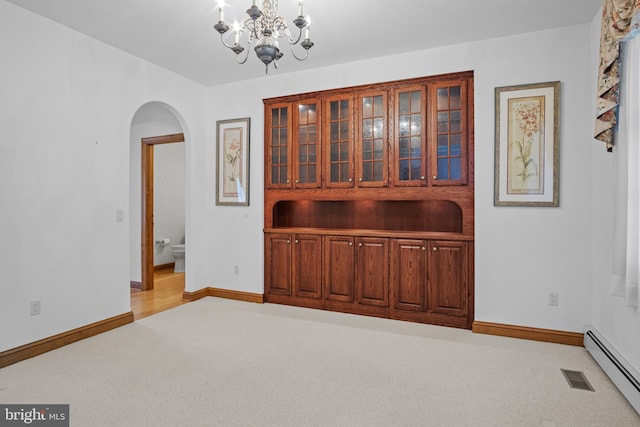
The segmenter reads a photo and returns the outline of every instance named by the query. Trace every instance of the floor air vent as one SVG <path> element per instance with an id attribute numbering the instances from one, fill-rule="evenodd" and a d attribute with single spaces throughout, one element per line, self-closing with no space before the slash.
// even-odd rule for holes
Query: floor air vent
<path id="1" fill-rule="evenodd" d="M 595 391 L 588 381 L 583 373 L 579 371 L 561 369 L 561 371 L 568 383 L 571 388 L 591 391 Z"/>

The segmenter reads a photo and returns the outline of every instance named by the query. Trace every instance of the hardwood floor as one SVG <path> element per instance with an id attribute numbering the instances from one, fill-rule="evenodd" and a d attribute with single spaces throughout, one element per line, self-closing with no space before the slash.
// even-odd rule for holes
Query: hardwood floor
<path id="1" fill-rule="evenodd" d="M 189 302 L 183 299 L 184 285 L 185 284 L 184 273 L 174 273 L 172 268 L 158 270 L 154 272 L 154 289 L 149 291 L 142 291 L 139 289 L 131 288 L 131 308 L 134 315 L 134 321 L 151 315 L 180 305 Z"/>

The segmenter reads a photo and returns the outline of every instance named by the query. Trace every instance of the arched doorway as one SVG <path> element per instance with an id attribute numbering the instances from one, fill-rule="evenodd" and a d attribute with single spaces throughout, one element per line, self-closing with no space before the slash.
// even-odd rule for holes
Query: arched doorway
<path id="1" fill-rule="evenodd" d="M 130 244 L 130 281 L 132 287 L 147 290 L 153 289 L 154 266 L 167 261 L 166 256 L 171 257 L 171 247 L 177 243 L 185 243 L 186 231 L 185 211 L 186 211 L 185 189 L 186 163 L 186 144 L 181 144 L 188 137 L 182 117 L 172 106 L 159 102 L 150 102 L 140 107 L 135 113 L 131 123 L 130 134 Z M 172 222 L 182 223 L 172 225 L 175 230 L 167 231 L 167 227 L 154 231 L 159 208 L 154 203 L 154 195 L 158 189 L 158 179 L 153 180 L 155 175 L 166 179 L 165 172 L 156 170 L 164 162 L 154 162 L 154 152 L 161 151 L 160 147 L 177 146 L 182 146 L 182 156 L 173 155 L 170 160 L 180 164 L 169 167 L 173 169 L 182 167 L 182 197 L 174 197 L 171 201 Z M 163 206 L 165 212 L 167 203 L 157 203 Z M 170 240 L 170 244 L 156 243 Z"/>

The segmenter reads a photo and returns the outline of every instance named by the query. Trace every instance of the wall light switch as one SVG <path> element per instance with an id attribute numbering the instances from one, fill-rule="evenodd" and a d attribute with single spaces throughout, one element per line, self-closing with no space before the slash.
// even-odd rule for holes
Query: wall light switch
<path id="1" fill-rule="evenodd" d="M 40 315 L 41 313 L 41 302 L 40 300 L 30 301 L 30 316 Z"/>
<path id="2" fill-rule="evenodd" d="M 123 210 L 119 209 L 116 213 L 116 221 L 119 222 L 123 222 L 124 220 L 124 214 Z"/>

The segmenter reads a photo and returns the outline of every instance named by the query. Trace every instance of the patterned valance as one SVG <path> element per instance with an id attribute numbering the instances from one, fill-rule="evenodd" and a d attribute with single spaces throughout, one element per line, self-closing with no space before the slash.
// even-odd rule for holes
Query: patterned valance
<path id="1" fill-rule="evenodd" d="M 597 112 L 595 132 L 595 138 L 606 143 L 607 151 L 612 151 L 614 143 L 614 128 L 616 123 L 617 109 L 619 98 L 620 66 L 620 41 L 626 38 L 636 37 L 640 32 L 640 0 L 604 0 L 602 14 L 601 38 L 600 47 L 600 58 L 597 94 Z"/>

